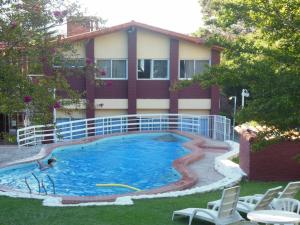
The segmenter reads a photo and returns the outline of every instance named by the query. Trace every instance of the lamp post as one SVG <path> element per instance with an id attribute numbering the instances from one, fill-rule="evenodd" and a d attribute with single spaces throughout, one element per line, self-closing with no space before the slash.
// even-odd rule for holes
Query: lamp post
<path id="1" fill-rule="evenodd" d="M 232 140 L 234 140 L 235 136 L 234 129 L 235 125 L 235 121 L 236 109 L 236 105 L 237 97 L 236 96 L 233 96 L 229 97 L 229 101 L 230 100 L 234 99 L 234 107 L 233 111 L 234 109 L 233 114 L 233 126 L 232 124 L 233 128 L 232 131 L 233 129 L 232 136 Z"/>
<path id="2" fill-rule="evenodd" d="M 24 96 L 24 98 L 23 99 L 26 106 L 25 111 L 24 125 L 25 127 L 30 126 L 30 104 L 32 100 L 32 97 L 28 95 L 29 96 Z"/>
<path id="3" fill-rule="evenodd" d="M 242 94 L 241 92 L 242 100 L 242 106 L 241 104 L 243 110 L 244 107 L 244 99 L 245 97 L 249 97 L 250 95 L 247 89 L 242 89 Z"/>

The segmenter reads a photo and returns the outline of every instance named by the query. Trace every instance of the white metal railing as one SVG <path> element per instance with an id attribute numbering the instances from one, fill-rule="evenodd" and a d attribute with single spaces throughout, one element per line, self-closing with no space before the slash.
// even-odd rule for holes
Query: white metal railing
<path id="1" fill-rule="evenodd" d="M 49 125 L 40 125 L 27 127 L 17 130 L 17 140 L 19 146 L 29 146 L 72 140 L 81 138 L 85 138 L 90 136 L 103 135 L 115 133 L 125 133 L 131 131 L 137 131 L 141 132 L 146 131 L 153 131 L 176 130 L 184 131 L 222 141 L 229 140 L 231 130 L 230 119 L 223 116 L 215 115 L 205 115 L 201 116 L 197 115 L 179 114 L 138 114 L 134 115 L 124 115 L 108 117 L 90 118 L 89 119 L 75 120 Z"/>

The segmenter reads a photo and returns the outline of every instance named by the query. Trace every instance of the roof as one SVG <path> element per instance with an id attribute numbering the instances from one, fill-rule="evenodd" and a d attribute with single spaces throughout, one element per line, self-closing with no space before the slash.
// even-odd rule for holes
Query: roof
<path id="1" fill-rule="evenodd" d="M 159 33 L 168 36 L 172 38 L 186 41 L 191 42 L 197 44 L 205 44 L 205 42 L 202 38 L 196 37 L 191 36 L 180 33 L 179 33 L 156 27 L 142 23 L 134 21 L 130 22 L 98 30 L 70 36 L 63 38 L 64 41 L 71 41 L 71 42 L 94 38 L 98 36 L 99 36 L 115 32 L 128 29 L 133 27 L 140 28 Z M 220 51 L 224 49 L 220 46 L 214 45 L 213 44 L 212 48 Z"/>

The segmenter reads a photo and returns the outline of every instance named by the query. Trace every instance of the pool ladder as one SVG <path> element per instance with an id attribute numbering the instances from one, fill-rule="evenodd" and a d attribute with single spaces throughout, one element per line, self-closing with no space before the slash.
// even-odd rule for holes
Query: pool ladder
<path id="1" fill-rule="evenodd" d="M 34 177 L 37 182 L 38 186 L 38 191 L 39 195 L 41 192 L 41 190 L 42 188 L 47 196 L 48 194 L 46 187 L 45 187 L 43 179 L 39 180 L 37 176 L 32 172 L 33 173 L 31 173 L 33 177 Z M 47 174 L 48 180 L 51 182 L 52 186 L 53 193 L 54 195 L 56 194 L 55 185 L 54 181 L 53 180 L 50 176 L 50 175 Z M 25 183 L 28 189 L 30 194 L 32 193 L 32 189 L 28 183 L 26 176 L 25 178 Z"/>

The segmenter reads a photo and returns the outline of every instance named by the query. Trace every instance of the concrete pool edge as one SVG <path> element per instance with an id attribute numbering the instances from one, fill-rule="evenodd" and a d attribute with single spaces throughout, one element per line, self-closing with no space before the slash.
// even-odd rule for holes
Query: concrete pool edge
<path id="1" fill-rule="evenodd" d="M 60 206 L 105 205 L 122 205 L 133 204 L 132 199 L 152 198 L 156 198 L 180 196 L 190 194 L 211 190 L 212 189 L 206 186 L 211 186 L 215 189 L 221 188 L 215 186 L 224 186 L 224 181 L 228 186 L 228 182 L 232 179 L 232 171 L 223 180 L 213 183 L 217 185 L 208 185 L 186 190 L 189 188 L 197 181 L 195 177 L 187 167 L 191 163 L 198 160 L 203 156 L 203 152 L 201 146 L 203 146 L 205 142 L 201 137 L 190 134 L 177 131 L 170 131 L 192 139 L 191 141 L 185 143 L 185 147 L 189 148 L 193 152 L 185 156 L 174 161 L 173 165 L 182 175 L 182 179 L 170 185 L 157 189 L 137 193 L 133 195 L 120 195 L 105 197 L 96 196 L 82 197 L 70 197 L 44 196 L 35 194 L 11 192 L 10 190 L 1 191 L 0 195 L 5 195 L 13 197 L 16 197 L 44 199 L 43 204 L 49 206 Z M 76 141 L 71 143 L 59 143 L 43 149 L 38 155 L 42 156 L 41 152 L 44 154 L 43 158 L 50 154 L 56 148 L 62 146 L 86 143 L 94 141 L 99 139 L 99 137 L 93 137 L 85 140 Z M 39 159 L 36 155 L 32 160 L 28 161 L 28 159 L 22 162 L 14 163 L 14 165 L 37 160 Z M 224 168 L 218 169 L 216 166 L 217 159 L 215 165 L 216 169 L 223 175 Z M 102 136 L 102 139 L 109 136 Z M 132 134 L 141 132 L 131 132 Z M 109 135 L 113 137 L 117 135 Z M 242 179 L 240 175 L 238 179 Z M 227 153 L 233 153 L 231 151 Z"/>

